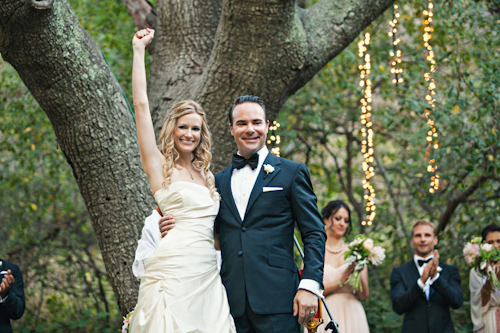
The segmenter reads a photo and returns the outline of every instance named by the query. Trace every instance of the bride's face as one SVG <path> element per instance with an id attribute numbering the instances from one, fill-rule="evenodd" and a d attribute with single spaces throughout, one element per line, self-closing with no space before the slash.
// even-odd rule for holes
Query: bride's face
<path id="1" fill-rule="evenodd" d="M 196 148 L 200 142 L 201 138 L 202 124 L 202 118 L 199 114 L 195 113 L 191 113 L 183 116 L 177 119 L 176 127 L 174 131 L 174 143 L 175 147 L 180 154 L 185 153 L 192 153 Z"/>

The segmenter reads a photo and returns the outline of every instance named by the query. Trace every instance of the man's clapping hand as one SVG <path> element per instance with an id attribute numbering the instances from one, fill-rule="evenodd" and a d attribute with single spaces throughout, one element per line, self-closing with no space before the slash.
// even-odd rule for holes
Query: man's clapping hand
<path id="1" fill-rule="evenodd" d="M 436 277 L 439 264 L 439 254 L 437 250 L 434 250 L 434 256 L 432 260 L 428 263 L 425 266 L 421 277 L 421 281 L 425 284 L 428 278 L 430 277 L 431 279 Z"/>
<path id="2" fill-rule="evenodd" d="M 10 289 L 14 283 L 15 281 L 14 277 L 11 272 L 11 270 L 9 269 L 2 279 L 0 286 L 0 296 L 2 299 L 6 297 L 7 296 Z"/>

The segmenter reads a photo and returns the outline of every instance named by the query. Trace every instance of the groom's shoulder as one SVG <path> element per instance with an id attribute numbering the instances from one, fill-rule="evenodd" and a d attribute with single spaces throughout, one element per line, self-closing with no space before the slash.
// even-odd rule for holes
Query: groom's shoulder
<path id="1" fill-rule="evenodd" d="M 307 169 L 307 167 L 305 164 L 301 163 L 291 160 L 282 157 L 278 157 L 280 161 L 281 165 L 282 168 L 293 169 L 291 170 L 296 170 L 300 168 L 305 169 Z"/>
<path id="2" fill-rule="evenodd" d="M 229 166 L 225 168 L 216 174 L 215 173 L 215 178 L 217 179 L 221 177 L 225 172 L 229 172 L 229 169 L 231 169 L 231 165 L 229 165 Z"/>

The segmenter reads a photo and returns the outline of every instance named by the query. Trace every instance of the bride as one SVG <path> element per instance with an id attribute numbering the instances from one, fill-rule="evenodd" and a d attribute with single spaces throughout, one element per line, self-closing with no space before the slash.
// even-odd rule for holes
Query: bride
<path id="1" fill-rule="evenodd" d="M 176 228 L 172 229 L 161 241 L 154 253 L 147 261 L 146 269 L 141 281 L 138 300 L 129 328 L 129 332 L 191 333 L 213 332 L 230 333 L 236 332 L 233 320 L 230 313 L 225 289 L 222 284 L 217 268 L 213 229 L 214 223 L 219 207 L 219 197 L 214 184 L 214 178 L 209 169 L 211 157 L 210 148 L 210 136 L 204 112 L 200 105 L 192 101 L 184 101 L 176 104 L 169 110 L 159 138 L 159 149 L 156 145 L 154 129 L 148 105 L 144 57 L 145 47 L 154 39 L 154 30 L 146 29 L 136 33 L 132 40 L 134 50 L 132 80 L 133 97 L 136 116 L 138 137 L 142 166 L 148 177 L 155 198 L 163 214 L 170 214 L 176 216 Z"/>

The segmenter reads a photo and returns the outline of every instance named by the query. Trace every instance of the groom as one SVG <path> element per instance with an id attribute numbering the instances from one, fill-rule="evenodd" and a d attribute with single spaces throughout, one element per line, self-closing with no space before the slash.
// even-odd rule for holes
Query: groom
<path id="1" fill-rule="evenodd" d="M 232 315 L 239 333 L 254 332 L 299 332 L 299 323 L 305 323 L 312 318 L 317 310 L 318 298 L 322 284 L 325 241 L 324 227 L 318 210 L 307 167 L 301 164 L 278 157 L 269 152 L 265 145 L 269 127 L 264 102 L 256 96 L 243 96 L 238 98 L 229 111 L 229 127 L 238 149 L 238 154 L 233 155 L 233 164 L 216 175 L 216 186 L 221 196 L 220 209 L 215 222 L 217 232 L 220 236 L 222 259 L 221 277 L 226 288 Z M 293 235 L 295 221 L 301 233 L 305 252 L 304 269 L 300 285 L 293 255 L 294 247 Z"/>
<path id="2" fill-rule="evenodd" d="M 221 196 L 220 209 L 215 222 L 216 231 L 220 236 L 222 259 L 221 277 L 226 289 L 231 310 L 238 333 L 265 332 L 300 332 L 299 323 L 304 324 L 312 319 L 317 311 L 318 297 L 322 292 L 325 239 L 324 226 L 316 204 L 316 199 L 306 166 L 274 155 L 267 150 L 265 143 L 269 127 L 264 102 L 256 96 L 243 96 L 238 98 L 229 111 L 229 127 L 238 149 L 238 154 L 234 154 L 232 164 L 215 176 L 216 186 Z M 297 268 L 293 258 L 294 246 L 293 236 L 295 221 L 299 227 L 304 245 L 305 257 L 302 278 L 299 285 Z M 175 224 L 174 218 L 166 217 L 160 222 L 160 230 L 163 237 Z"/>

